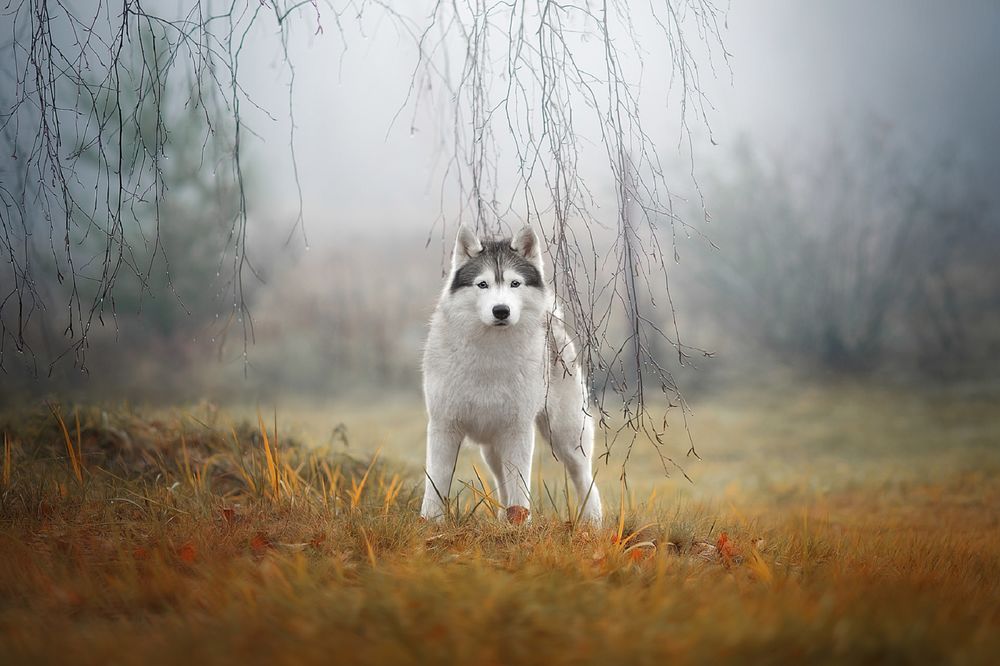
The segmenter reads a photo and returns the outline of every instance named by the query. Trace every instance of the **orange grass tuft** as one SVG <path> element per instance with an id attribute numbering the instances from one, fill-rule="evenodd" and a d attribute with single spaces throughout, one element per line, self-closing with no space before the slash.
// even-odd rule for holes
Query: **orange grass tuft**
<path id="1" fill-rule="evenodd" d="M 77 445 L 75 448 L 64 420 L 57 407 L 50 405 L 50 410 L 60 426 L 64 439 L 68 456 L 72 471 L 79 484 L 83 484 L 82 464 L 81 459 L 80 444 L 81 440 L 80 435 L 79 418 L 77 413 Z"/>

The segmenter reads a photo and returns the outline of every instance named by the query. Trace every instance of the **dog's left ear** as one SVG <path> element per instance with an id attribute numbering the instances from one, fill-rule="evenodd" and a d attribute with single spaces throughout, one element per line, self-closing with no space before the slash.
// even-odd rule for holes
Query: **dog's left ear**
<path id="1" fill-rule="evenodd" d="M 511 249 L 530 261 L 540 261 L 541 257 L 541 244 L 538 236 L 530 225 L 526 225 L 515 235 L 511 243 Z"/>

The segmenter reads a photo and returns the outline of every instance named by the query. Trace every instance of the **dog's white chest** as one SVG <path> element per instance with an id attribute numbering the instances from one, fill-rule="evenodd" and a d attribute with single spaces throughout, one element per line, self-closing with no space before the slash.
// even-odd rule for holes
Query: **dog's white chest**
<path id="1" fill-rule="evenodd" d="M 473 346 L 464 348 L 456 346 L 429 348 L 425 364 L 425 388 L 429 408 L 439 417 L 453 422 L 474 440 L 483 441 L 512 428 L 522 428 L 533 421 L 544 401 L 544 343 L 540 339 L 532 344 Z"/>

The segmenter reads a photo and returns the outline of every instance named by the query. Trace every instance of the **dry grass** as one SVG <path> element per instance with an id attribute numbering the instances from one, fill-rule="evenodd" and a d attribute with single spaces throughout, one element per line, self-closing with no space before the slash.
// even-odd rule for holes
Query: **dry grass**
<path id="1" fill-rule="evenodd" d="M 601 484 L 610 515 L 601 530 L 572 525 L 560 475 L 544 464 L 532 523 L 517 528 L 495 521 L 488 488 L 470 467 L 448 524 L 424 524 L 415 516 L 420 494 L 408 453 L 387 430 L 348 429 L 360 438 L 370 431 L 385 455 L 347 455 L 342 444 L 303 447 L 257 413 L 250 425 L 228 426 L 214 412 L 156 418 L 119 411 L 40 411 L 5 421 L 0 498 L 0 663 L 385 663 L 700 663 L 729 658 L 758 663 L 992 663 L 1000 647 L 1000 480 L 997 445 L 1000 418 L 967 396 L 931 400 L 936 411 L 914 409 L 912 399 L 881 394 L 816 390 L 770 404 L 730 398 L 701 410 L 702 449 L 715 447 L 715 461 L 693 471 L 705 498 L 638 473 L 624 504 L 611 470 Z M 859 403 L 893 408 L 880 418 L 856 413 Z M 399 429 L 415 431 L 414 418 L 400 417 Z M 857 475 L 841 469 L 845 460 L 857 466 Z"/>

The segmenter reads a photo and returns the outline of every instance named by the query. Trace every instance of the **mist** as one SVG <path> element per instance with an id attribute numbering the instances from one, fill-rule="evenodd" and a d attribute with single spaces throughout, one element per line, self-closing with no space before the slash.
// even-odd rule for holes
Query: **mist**
<path id="1" fill-rule="evenodd" d="M 700 95 L 685 100 L 669 65 L 671 52 L 641 20 L 633 35 L 640 49 L 622 61 L 683 226 L 672 231 L 670 311 L 650 302 L 653 319 L 676 326 L 675 344 L 690 344 L 697 352 L 659 359 L 689 391 L 746 366 L 748 358 L 787 359 L 806 373 L 857 366 L 899 374 L 930 366 L 954 376 L 995 360 L 997 295 L 989 248 L 996 248 L 1000 83 L 995 75 L 1000 9 L 987 2 L 945 7 L 935 3 L 843 3 L 806 6 L 794 2 L 737 3 L 725 14 L 720 46 L 692 52 Z M 26 357 L 7 354 L 8 385 L 39 395 L 68 386 L 113 395 L 118 387 L 151 399 L 198 399 L 201 392 L 237 400 L 288 390 L 316 396 L 386 389 L 417 395 L 422 333 L 448 265 L 455 223 L 469 217 L 454 175 L 465 169 L 450 148 L 446 95 L 418 76 L 419 53 L 411 29 L 423 16 L 416 8 L 399 20 L 371 9 L 352 19 L 304 8 L 282 40 L 271 23 L 255 22 L 244 39 L 240 68 L 248 102 L 242 109 L 247 255 L 254 260 L 251 317 L 259 330 L 229 330 L 232 285 L 210 255 L 223 249 L 225 224 L 218 227 L 198 266 L 185 266 L 186 226 L 177 221 L 175 276 L 187 273 L 188 289 L 120 287 L 120 312 L 94 330 L 91 368 L 73 368 L 68 358 L 56 363 L 63 323 L 41 312 L 33 333 L 48 351 Z M 769 329 L 796 325 L 767 319 L 767 285 L 778 279 L 802 286 L 805 273 L 776 273 L 789 256 L 810 256 L 812 264 L 836 261 L 836 242 L 874 243 L 902 236 L 921 247 L 894 258 L 882 251 L 866 261 L 901 264 L 877 273 L 889 284 L 926 273 L 957 294 L 934 307 L 950 312 L 936 317 L 965 336 L 932 362 L 914 355 L 919 343 L 906 339 L 916 314 L 877 316 L 879 333 L 890 339 L 867 361 L 821 362 L 797 352 L 794 329 L 779 344 Z M 580 113 L 576 129 L 582 146 L 576 169 L 594 207 L 596 253 L 611 251 L 616 191 L 602 169 L 600 126 Z M 209 164 L 191 141 L 165 149 L 198 175 L 205 193 L 222 186 L 225 152 Z M 499 143 L 494 167 L 501 191 L 516 168 L 511 146 Z M 498 223 L 509 231 L 532 218 L 513 198 Z M 201 208 L 197 196 L 175 186 L 176 216 Z M 855 291 L 835 296 L 804 290 L 796 310 L 816 302 L 857 298 Z M 745 249 L 759 235 L 776 236 L 771 255 L 747 256 Z M 733 309 L 749 288 L 759 308 L 734 321 Z M 141 309 L 151 306 L 176 323 L 165 329 Z M 572 35 L 588 59 L 594 47 L 583 33 Z M 135 360 L 121 367 L 109 360 L 129 348 Z M 370 373 L 368 354 L 390 368 Z M 906 224 L 918 209 L 934 220 Z M 746 191 L 762 195 L 749 211 Z M 875 309 L 903 308 L 888 299 Z M 374 332 L 382 351 L 366 344 Z M 583 64 L 599 72 L 599 59 Z"/>
<path id="2" fill-rule="evenodd" d="M 699 125 L 695 175 L 726 168 L 733 158 L 733 147 L 743 141 L 766 153 L 803 157 L 820 150 L 833 135 L 857 132 L 859 127 L 876 122 L 932 160 L 947 152 L 970 164 L 986 185 L 1000 170 L 996 147 L 1000 138 L 1000 85 L 995 74 L 1000 48 L 993 36 L 1000 25 L 1000 10 L 991 2 L 966 2 L 948 7 L 935 2 L 827 3 L 816 5 L 773 1 L 762 3 L 735 2 L 728 12 L 724 35 L 729 67 L 721 59 L 705 77 L 714 146 L 705 141 L 707 129 Z M 325 239 L 339 228 L 425 232 L 440 212 L 440 175 L 435 173 L 443 149 L 431 108 L 413 117 L 404 107 L 417 54 L 410 40 L 385 20 L 369 20 L 363 32 L 349 22 L 343 35 L 327 24 L 320 35 L 301 27 L 290 53 L 296 72 L 294 106 L 300 143 L 297 147 L 306 214 L 317 237 Z M 288 69 L 272 34 L 256 34 L 248 86 L 275 120 L 258 119 L 251 124 L 263 140 L 253 148 L 267 167 L 269 187 L 259 195 L 261 208 L 280 218 L 297 208 L 288 149 L 287 95 Z M 647 55 L 641 75 L 641 103 L 667 162 L 674 165 L 683 186 L 689 158 L 674 148 L 683 141 L 676 122 L 678 111 L 667 104 L 667 53 L 661 48 Z"/>

